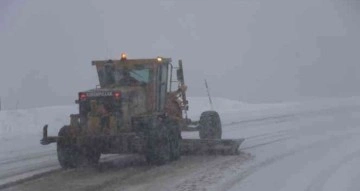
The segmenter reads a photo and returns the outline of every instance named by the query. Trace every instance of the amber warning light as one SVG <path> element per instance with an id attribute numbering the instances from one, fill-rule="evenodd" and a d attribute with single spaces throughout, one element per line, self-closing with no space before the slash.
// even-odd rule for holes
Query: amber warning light
<path id="1" fill-rule="evenodd" d="M 121 56 L 121 60 L 126 60 L 127 59 L 127 55 L 124 53 L 122 53 Z"/>

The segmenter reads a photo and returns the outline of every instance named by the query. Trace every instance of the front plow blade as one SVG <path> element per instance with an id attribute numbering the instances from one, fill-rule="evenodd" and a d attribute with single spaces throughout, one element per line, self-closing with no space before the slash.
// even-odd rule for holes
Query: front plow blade
<path id="1" fill-rule="evenodd" d="M 239 147 L 244 140 L 245 139 L 182 139 L 181 142 L 181 153 L 184 155 L 205 155 L 209 154 L 218 155 L 232 155 L 239 154 Z"/>

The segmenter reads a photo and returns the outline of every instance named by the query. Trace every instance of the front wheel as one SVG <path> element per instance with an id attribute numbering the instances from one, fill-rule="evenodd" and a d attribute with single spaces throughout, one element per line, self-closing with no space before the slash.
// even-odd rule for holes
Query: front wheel
<path id="1" fill-rule="evenodd" d="M 220 117 L 218 113 L 215 111 L 206 111 L 201 114 L 201 115 L 199 123 L 199 133 L 200 139 L 221 139 L 222 134 L 222 130 Z"/>

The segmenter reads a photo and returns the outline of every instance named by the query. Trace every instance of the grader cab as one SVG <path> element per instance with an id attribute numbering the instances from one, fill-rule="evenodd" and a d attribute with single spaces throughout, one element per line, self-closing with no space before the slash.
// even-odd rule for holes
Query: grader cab
<path id="1" fill-rule="evenodd" d="M 120 60 L 109 60 L 93 61 L 92 65 L 96 66 L 100 85 L 91 90 L 79 92 L 76 102 L 79 106 L 79 114 L 71 114 L 70 124 L 61 128 L 57 136 L 47 136 L 48 125 L 44 126 L 41 144 L 45 145 L 56 142 L 58 159 L 62 168 L 74 168 L 85 163 L 90 164 L 98 164 L 101 154 L 126 153 L 134 153 L 143 154 L 149 164 L 163 164 L 170 161 L 179 159 L 182 154 L 236 154 L 243 139 L 229 140 L 221 140 L 221 121 L 219 115 L 216 111 L 206 111 L 201 114 L 200 120 L 196 123 L 192 123 L 186 113 L 189 107 L 186 97 L 186 86 L 184 80 L 183 69 L 181 59 L 178 67 L 174 67 L 170 58 L 159 57 L 152 59 L 128 59 L 123 53 Z M 181 130 L 199 131 L 200 139 L 182 139 Z M 176 73 L 176 81 L 172 75 Z M 174 89 L 173 83 L 177 83 Z"/>

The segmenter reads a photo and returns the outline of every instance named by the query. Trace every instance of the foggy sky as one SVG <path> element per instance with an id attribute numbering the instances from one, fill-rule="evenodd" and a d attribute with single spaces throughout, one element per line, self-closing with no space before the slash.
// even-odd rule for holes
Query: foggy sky
<path id="1" fill-rule="evenodd" d="M 189 96 L 205 96 L 204 79 L 208 80 L 212 96 L 229 98 L 249 102 L 266 102 L 293 101 L 311 97 L 354 96 L 360 95 L 359 39 L 360 1 L 352 0 L 245 0 L 209 1 L 205 0 L 189 1 L 156 1 L 136 0 L 130 1 L 102 0 L 97 1 L 77 0 L 50 1 L 46 0 L 2 0 L 0 4 L 0 94 L 4 108 L 10 109 L 73 103 L 79 91 L 94 88 L 98 83 L 95 68 L 91 66 L 91 59 L 119 59 L 121 52 L 126 52 L 129 58 L 140 58 L 161 56 L 172 57 L 174 62 L 181 58 L 184 62 L 186 82 L 189 86 L 188 92 Z"/>

